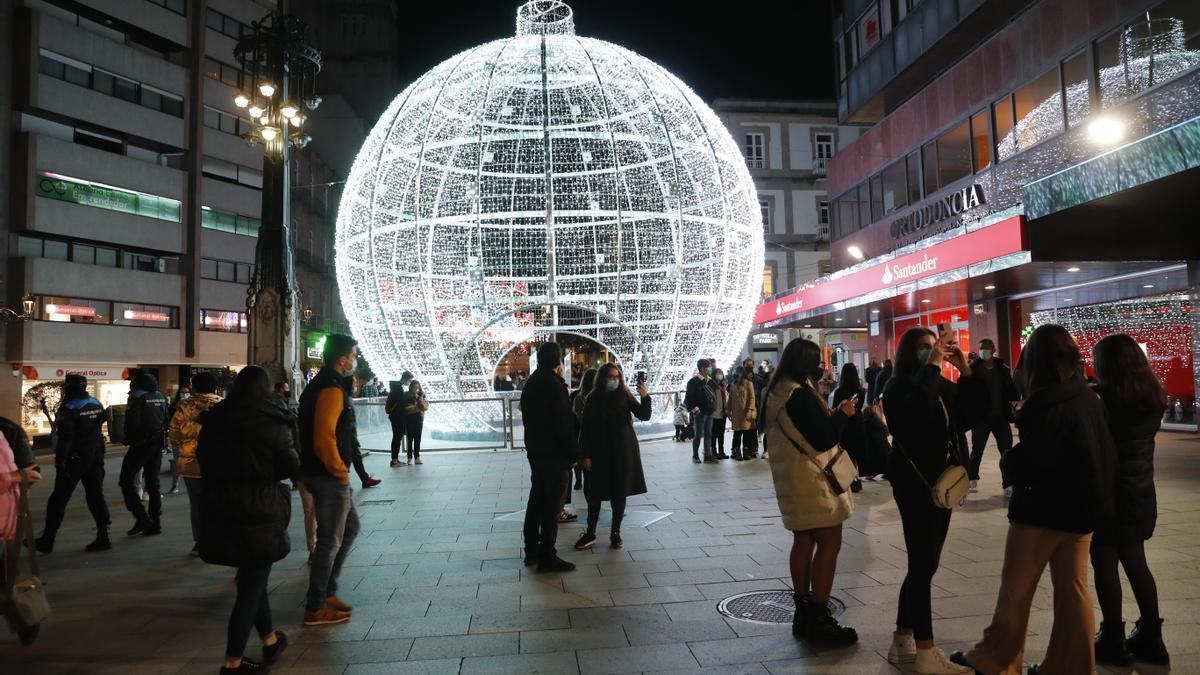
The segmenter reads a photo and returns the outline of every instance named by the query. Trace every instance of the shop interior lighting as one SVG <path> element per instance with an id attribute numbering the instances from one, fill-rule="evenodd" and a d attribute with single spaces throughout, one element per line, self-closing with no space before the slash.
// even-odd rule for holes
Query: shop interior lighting
<path id="1" fill-rule="evenodd" d="M 993 290 L 997 287 L 994 285 L 986 285 L 985 287 L 984 285 L 984 290 Z"/>
<path id="2" fill-rule="evenodd" d="M 1142 286 L 1145 289 L 1150 289 L 1155 287 L 1154 284 L 1146 284 Z"/>
<path id="3" fill-rule="evenodd" d="M 596 341 L 628 369 L 645 370 L 652 391 L 682 388 L 699 357 L 730 363 L 743 348 L 762 291 L 763 229 L 756 191 L 741 150 L 720 119 L 691 89 L 656 63 L 613 43 L 575 35 L 573 11 L 559 0 L 537 0 L 518 8 L 516 35 L 467 50 L 430 69 L 396 97 L 360 149 L 348 178 L 338 212 L 335 242 L 338 287 L 349 325 L 372 369 L 385 381 L 409 370 L 422 382 L 431 398 L 488 398 L 496 365 L 521 344 L 569 332 Z"/>
<path id="4" fill-rule="evenodd" d="M 852 244 L 847 247 L 847 252 L 854 258 L 859 261 L 864 260 L 865 254 L 863 250 L 857 245 Z"/>
<path id="5" fill-rule="evenodd" d="M 1080 268 L 1076 266 L 1072 266 L 1072 267 L 1067 268 L 1067 272 L 1074 273 L 1081 271 L 1081 268 Z"/>
<path id="6" fill-rule="evenodd" d="M 1108 116 L 1101 116 L 1087 124 L 1087 135 L 1090 141 L 1098 145 L 1111 145 L 1116 143 L 1124 137 L 1125 125 L 1118 119 Z"/>
<path id="7" fill-rule="evenodd" d="M 923 303 L 931 303 L 931 299 L 926 298 L 921 301 Z"/>

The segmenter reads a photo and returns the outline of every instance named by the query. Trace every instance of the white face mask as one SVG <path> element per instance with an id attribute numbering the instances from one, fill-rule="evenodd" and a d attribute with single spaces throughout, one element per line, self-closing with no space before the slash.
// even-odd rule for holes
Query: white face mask
<path id="1" fill-rule="evenodd" d="M 619 388 L 620 382 L 619 380 L 607 380 L 605 384 L 607 391 L 611 392 L 615 391 Z"/>
<path id="2" fill-rule="evenodd" d="M 979 350 L 979 356 L 982 360 L 986 361 L 990 361 L 993 357 L 993 350 L 984 348 Z"/>

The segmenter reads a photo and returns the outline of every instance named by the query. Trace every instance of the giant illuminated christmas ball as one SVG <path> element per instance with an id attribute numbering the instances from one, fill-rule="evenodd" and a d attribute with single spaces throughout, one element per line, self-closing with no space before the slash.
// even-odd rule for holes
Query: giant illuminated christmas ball
<path id="1" fill-rule="evenodd" d="M 491 42 L 459 54 L 430 70 L 396 97 L 368 137 L 353 166 L 341 202 L 336 231 L 336 265 L 343 306 L 353 332 L 376 374 L 391 380 L 411 370 L 434 397 L 477 397 L 490 389 L 496 364 L 517 345 L 567 332 L 585 336 L 608 348 L 627 371 L 646 370 L 652 389 L 680 388 L 701 356 L 729 364 L 744 343 L 760 293 L 763 268 L 762 223 L 755 189 L 739 149 L 715 114 L 683 83 L 653 62 L 614 44 L 575 35 L 572 10 L 561 1 L 539 0 L 518 8 L 516 37 Z"/>

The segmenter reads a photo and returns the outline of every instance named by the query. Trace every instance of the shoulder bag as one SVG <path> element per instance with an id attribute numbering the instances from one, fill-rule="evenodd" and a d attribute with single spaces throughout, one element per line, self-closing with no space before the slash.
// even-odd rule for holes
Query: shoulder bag
<path id="1" fill-rule="evenodd" d="M 34 549 L 34 542 L 28 498 L 29 481 L 23 477 L 21 482 L 17 534 L 9 544 L 8 554 L 13 562 L 9 569 L 15 571 L 22 541 L 28 549 L 30 562 L 30 575 L 13 575 L 11 587 L 5 589 L 7 594 L 12 615 L 23 629 L 37 626 L 50 615 L 50 606 L 47 599 L 44 585 L 39 576 L 38 569 L 37 555 Z"/>
<path id="2" fill-rule="evenodd" d="M 957 433 L 944 403 L 939 396 L 939 402 L 946 420 L 948 439 L 948 455 L 958 463 L 949 465 L 931 485 L 918 467 L 917 467 L 900 442 L 895 442 L 894 446 L 900 450 L 920 480 L 930 491 L 931 497 L 936 506 L 945 509 L 952 509 L 965 503 L 969 488 L 970 481 L 965 462 L 960 455 L 957 440 Z"/>
<path id="3" fill-rule="evenodd" d="M 839 444 L 834 446 L 832 456 L 823 464 L 818 459 L 819 452 L 798 432 L 795 438 L 789 430 L 789 425 L 779 424 L 780 428 L 788 439 L 799 451 L 809 459 L 823 476 L 828 484 L 832 493 L 836 496 L 846 493 L 847 487 L 858 477 L 858 470 L 852 459 Z M 825 409 L 829 413 L 829 408 L 818 394 L 810 388 L 800 385 L 819 399 Z M 786 406 L 781 406 L 777 415 L 786 415 Z"/>

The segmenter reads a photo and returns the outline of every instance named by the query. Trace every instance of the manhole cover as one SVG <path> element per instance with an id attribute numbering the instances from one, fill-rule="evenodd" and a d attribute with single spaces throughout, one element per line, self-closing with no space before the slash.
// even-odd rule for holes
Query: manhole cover
<path id="1" fill-rule="evenodd" d="M 781 590 L 779 591 L 755 591 L 732 596 L 721 601 L 718 605 L 718 611 L 724 615 L 742 621 L 761 624 L 791 624 L 795 611 L 795 602 L 791 591 Z M 845 612 L 845 604 L 837 598 L 830 597 L 828 603 L 832 615 L 836 617 Z"/>

